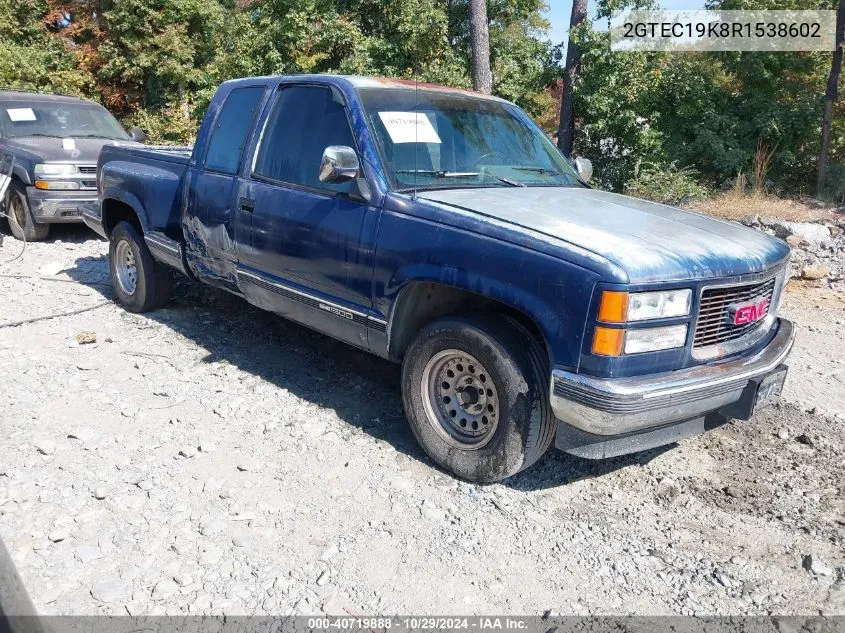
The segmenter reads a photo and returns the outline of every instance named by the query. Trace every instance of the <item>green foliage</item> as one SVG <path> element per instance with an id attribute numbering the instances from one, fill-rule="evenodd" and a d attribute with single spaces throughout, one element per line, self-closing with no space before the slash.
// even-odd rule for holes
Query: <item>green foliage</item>
<path id="1" fill-rule="evenodd" d="M 470 83 L 468 0 L 0 0 L 0 86 L 77 94 L 100 100 L 127 124 L 142 127 L 152 142 L 189 143 L 218 84 L 233 77 L 298 73 L 344 73 L 402 77 L 468 88 Z M 600 186 L 669 202 L 719 186 L 739 172 L 751 173 L 758 143 L 774 151 L 767 176 L 781 192 L 807 192 L 815 175 L 825 80 L 830 66 L 830 53 L 610 53 L 607 33 L 585 23 L 570 35 L 582 48 L 582 68 L 574 90 L 576 121 L 575 153 L 592 158 Z M 551 134 L 557 129 L 562 50 L 548 42 L 544 0 L 487 0 L 495 93 L 521 105 Z M 845 93 L 834 111 L 831 148 L 831 196 L 839 196 L 840 166 L 845 163 Z M 711 8 L 833 8 L 837 0 L 708 0 Z M 625 6 L 652 7 L 654 0 L 599 0 L 595 15 L 602 18 Z"/>
<path id="2" fill-rule="evenodd" d="M 0 87 L 61 92 L 67 94 L 81 95 L 89 91 L 93 83 L 90 77 L 78 69 L 73 55 L 62 42 L 52 39 L 39 21 L 33 21 L 32 16 L 42 16 L 48 7 L 44 0 L 0 0 L 0 32 L 2 36 L 0 43 Z"/>
<path id="3" fill-rule="evenodd" d="M 133 113 L 126 121 L 127 127 L 137 127 L 144 131 L 147 136 L 147 143 L 157 145 L 183 145 L 190 144 L 196 135 L 198 128 L 198 119 L 186 115 L 180 107 L 169 106 L 160 110 L 154 110 L 140 109 Z"/>
<path id="4" fill-rule="evenodd" d="M 640 165 L 632 180 L 627 183 L 625 189 L 626 194 L 665 204 L 675 205 L 705 198 L 712 192 L 699 183 L 699 175 L 696 171 L 689 168 L 678 168 L 676 162 L 668 165 Z"/>

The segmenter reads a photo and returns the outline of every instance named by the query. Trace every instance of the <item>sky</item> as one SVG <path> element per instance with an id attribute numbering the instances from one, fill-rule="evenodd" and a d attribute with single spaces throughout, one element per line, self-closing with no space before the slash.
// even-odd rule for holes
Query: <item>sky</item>
<path id="1" fill-rule="evenodd" d="M 566 42 L 572 4 L 572 0 L 546 0 L 549 7 L 545 14 L 551 25 L 549 36 L 552 43 Z M 666 10 L 679 10 L 702 9 L 704 4 L 703 0 L 662 0 L 659 5 Z M 588 16 L 593 17 L 595 13 L 595 2 L 590 0 Z"/>

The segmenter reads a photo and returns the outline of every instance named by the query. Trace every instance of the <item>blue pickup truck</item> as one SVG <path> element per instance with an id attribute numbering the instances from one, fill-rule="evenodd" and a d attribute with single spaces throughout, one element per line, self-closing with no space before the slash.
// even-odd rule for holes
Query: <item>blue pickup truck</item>
<path id="1" fill-rule="evenodd" d="M 482 482 L 498 481 L 531 466 L 552 445 L 586 459 L 610 457 L 675 442 L 732 418 L 745 419 L 779 398 L 794 337 L 792 323 L 778 317 L 790 251 L 784 242 L 747 228 L 677 209 L 590 188 L 587 161 L 568 162 L 523 111 L 505 100 L 450 88 L 368 77 L 286 76 L 240 79 L 224 83 L 213 98 L 191 152 L 104 146 L 99 161 L 100 210 L 84 214 L 85 223 L 110 240 L 110 269 L 115 291 L 124 308 L 140 313 L 163 305 L 172 289 L 172 270 L 239 295 L 253 304 L 402 365 L 403 404 L 414 435 L 434 462 L 463 479 Z"/>

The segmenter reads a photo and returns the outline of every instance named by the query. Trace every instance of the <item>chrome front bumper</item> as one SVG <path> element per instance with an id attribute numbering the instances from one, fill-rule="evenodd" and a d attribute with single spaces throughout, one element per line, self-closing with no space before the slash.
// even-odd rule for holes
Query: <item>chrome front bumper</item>
<path id="1" fill-rule="evenodd" d="M 100 207 L 96 191 L 52 191 L 40 190 L 33 187 L 27 187 L 27 197 L 33 217 L 38 223 L 83 223 L 83 214 L 96 210 Z"/>
<path id="2" fill-rule="evenodd" d="M 620 378 L 601 378 L 559 370 L 552 371 L 550 395 L 552 409 L 559 420 L 587 433 L 600 436 L 614 436 L 677 423 L 700 417 L 739 401 L 750 380 L 763 376 L 778 367 L 787 357 L 793 345 L 795 334 L 793 323 L 779 318 L 776 333 L 767 346 L 753 355 L 666 373 Z"/>

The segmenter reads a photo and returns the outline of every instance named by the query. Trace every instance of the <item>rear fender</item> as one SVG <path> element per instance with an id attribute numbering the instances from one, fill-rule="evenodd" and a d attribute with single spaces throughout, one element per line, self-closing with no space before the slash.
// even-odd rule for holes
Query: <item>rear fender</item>
<path id="1" fill-rule="evenodd" d="M 103 205 L 107 200 L 116 200 L 125 204 L 131 208 L 136 214 L 144 232 L 148 232 L 150 229 L 149 219 L 140 201 L 134 195 L 130 193 L 115 187 L 106 187 L 101 194 L 101 209 L 103 225 L 108 227 L 108 224 Z"/>

